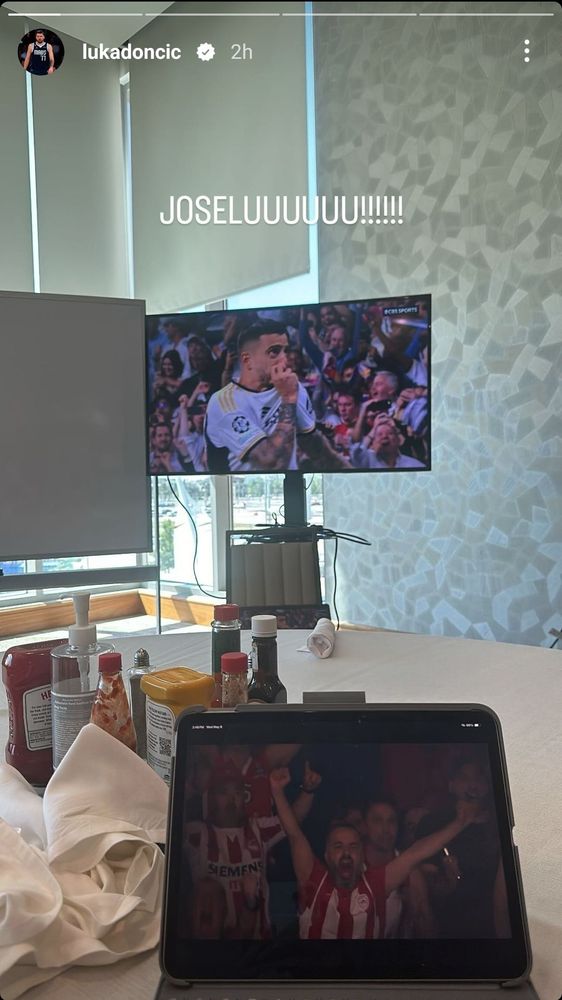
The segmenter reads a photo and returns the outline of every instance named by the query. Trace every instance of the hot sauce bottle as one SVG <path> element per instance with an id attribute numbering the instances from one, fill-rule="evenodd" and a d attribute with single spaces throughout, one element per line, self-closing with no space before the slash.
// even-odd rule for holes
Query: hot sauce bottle
<path id="1" fill-rule="evenodd" d="M 123 680 L 121 654 L 114 652 L 100 654 L 99 661 L 99 677 L 90 721 L 106 731 L 135 752 L 137 748 L 137 739 Z"/>
<path id="2" fill-rule="evenodd" d="M 254 615 L 251 620 L 252 644 L 251 661 L 253 677 L 248 689 L 248 702 L 269 704 L 282 703 L 287 703 L 287 691 L 285 686 L 278 676 L 277 637 L 277 620 L 274 615 Z"/>

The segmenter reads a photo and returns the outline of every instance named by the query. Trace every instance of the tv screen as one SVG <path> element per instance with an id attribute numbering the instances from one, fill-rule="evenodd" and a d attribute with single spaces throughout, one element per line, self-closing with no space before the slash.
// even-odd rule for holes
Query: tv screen
<path id="1" fill-rule="evenodd" d="M 431 296 L 421 295 L 285 307 L 147 316 L 148 421 L 151 475 L 223 473 L 414 471 L 430 469 L 430 410 Z"/>

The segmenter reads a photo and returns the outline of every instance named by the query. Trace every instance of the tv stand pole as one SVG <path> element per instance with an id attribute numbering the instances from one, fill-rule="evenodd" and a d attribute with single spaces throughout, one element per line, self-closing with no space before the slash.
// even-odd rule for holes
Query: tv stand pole
<path id="1" fill-rule="evenodd" d="M 284 475 L 283 487 L 284 501 L 284 517 L 286 527 L 307 527 L 306 504 L 306 490 L 304 474 L 297 471 L 287 471 Z"/>

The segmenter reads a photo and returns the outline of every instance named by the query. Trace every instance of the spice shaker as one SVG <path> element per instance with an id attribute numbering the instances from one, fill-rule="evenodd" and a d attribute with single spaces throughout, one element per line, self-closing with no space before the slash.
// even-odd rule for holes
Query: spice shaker
<path id="1" fill-rule="evenodd" d="M 241 647 L 241 624 L 239 618 L 240 611 L 237 604 L 226 604 L 214 606 L 214 619 L 211 624 L 211 649 L 212 671 L 215 682 L 215 696 L 212 703 L 213 707 L 220 707 L 222 703 L 220 687 L 221 683 L 221 656 L 228 652 L 239 652 Z"/>
<path id="2" fill-rule="evenodd" d="M 241 652 L 231 652 L 223 654 L 221 658 L 222 698 L 222 708 L 233 708 L 248 701 L 248 683 L 247 679 L 248 667 L 248 658 L 246 654 Z"/>

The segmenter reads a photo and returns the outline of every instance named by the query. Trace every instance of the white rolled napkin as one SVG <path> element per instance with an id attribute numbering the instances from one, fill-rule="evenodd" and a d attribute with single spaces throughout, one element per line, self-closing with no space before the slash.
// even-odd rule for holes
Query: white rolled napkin
<path id="1" fill-rule="evenodd" d="M 111 964 L 155 946 L 159 941 L 164 858 L 156 844 L 164 841 L 169 788 L 136 754 L 98 727 L 88 724 L 80 733 L 47 786 L 39 817 L 36 792 L 29 786 L 27 809 L 21 776 L 15 777 L 11 768 L 0 766 L 0 995 L 6 1000 L 14 1000 L 32 986 L 52 978 L 70 966 Z M 6 802 L 9 788 L 18 793 L 18 809 Z"/>
<path id="2" fill-rule="evenodd" d="M 306 643 L 307 649 L 319 658 L 328 658 L 333 652 L 335 645 L 336 630 L 333 622 L 325 618 L 320 618 L 314 629 L 307 639 Z"/>

